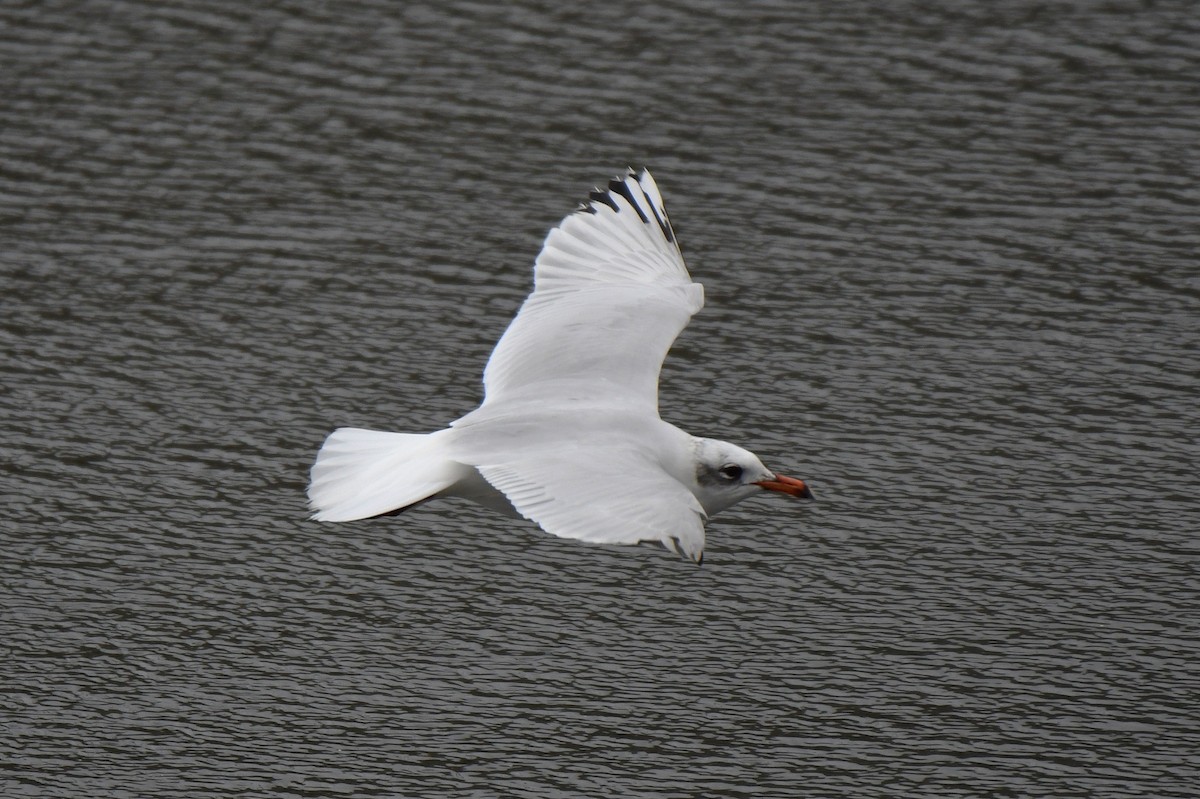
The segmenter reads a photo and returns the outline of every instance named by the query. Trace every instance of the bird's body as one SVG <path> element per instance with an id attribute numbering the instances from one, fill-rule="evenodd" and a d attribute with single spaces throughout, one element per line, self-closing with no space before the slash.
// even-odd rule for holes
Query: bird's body
<path id="1" fill-rule="evenodd" d="M 805 483 L 769 472 L 753 454 L 726 442 L 694 437 L 660 419 L 657 408 L 657 374 L 671 342 L 703 303 L 703 287 L 691 282 L 655 184 L 648 172 L 629 172 L 550 232 L 535 265 L 535 289 L 496 347 L 484 372 L 486 395 L 481 406 L 438 433 L 416 435 L 343 428 L 328 436 L 313 467 L 308 495 L 316 520 L 347 521 L 394 513 L 437 496 L 461 496 L 510 515 L 529 518 L 554 535 L 602 543 L 662 542 L 667 548 L 699 561 L 703 554 L 705 522 L 709 516 L 763 489 L 810 498 Z"/>

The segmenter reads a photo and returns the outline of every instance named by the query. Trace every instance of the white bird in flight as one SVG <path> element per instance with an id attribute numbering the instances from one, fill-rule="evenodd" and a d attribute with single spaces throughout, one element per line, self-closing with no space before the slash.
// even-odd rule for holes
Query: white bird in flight
<path id="1" fill-rule="evenodd" d="M 611 181 L 548 233 L 534 268 L 534 289 L 495 348 L 484 371 L 485 398 L 480 407 L 433 434 L 407 434 L 341 427 L 326 438 L 312 468 L 308 496 L 314 520 L 338 522 L 392 515 L 437 496 L 458 496 L 536 523 L 552 535 L 609 545 L 659 541 L 668 549 L 701 563 L 705 541 L 704 525 L 710 516 L 764 490 L 812 499 L 806 482 L 772 472 L 753 453 L 724 441 L 693 436 L 659 418 L 657 395 L 659 371 L 672 342 L 703 304 L 703 287 L 691 280 L 656 185 L 648 171 L 633 172 Z"/>

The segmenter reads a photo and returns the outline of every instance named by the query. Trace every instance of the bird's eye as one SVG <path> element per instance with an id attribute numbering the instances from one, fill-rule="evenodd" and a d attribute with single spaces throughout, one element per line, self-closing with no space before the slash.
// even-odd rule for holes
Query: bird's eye
<path id="1" fill-rule="evenodd" d="M 726 464 L 719 469 L 719 474 L 726 479 L 732 481 L 740 479 L 743 473 L 742 467 L 736 464 Z"/>

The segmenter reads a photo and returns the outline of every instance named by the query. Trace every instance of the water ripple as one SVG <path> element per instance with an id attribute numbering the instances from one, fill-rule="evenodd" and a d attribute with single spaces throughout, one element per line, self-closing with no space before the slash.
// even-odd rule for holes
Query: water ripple
<path id="1" fill-rule="evenodd" d="M 1200 29 L 1190 4 L 804 4 L 393 5 L 365 0 L 340 4 L 40 3 L 1 10 L 4 126 L 0 131 L 0 409 L 0 530 L 6 796 L 728 796 L 1190 796 L 1199 777 L 1195 488 L 1200 281 L 1195 270 Z M 530 264 L 543 234 L 587 187 L 630 163 L 654 167 L 707 303 L 663 368 L 662 413 L 690 430 L 734 438 L 811 481 L 820 501 L 804 508 L 753 500 L 715 521 L 702 570 L 653 548 L 591 548 L 449 501 L 385 521 L 330 527 L 305 522 L 305 473 L 322 435 L 339 424 L 431 431 L 475 406 L 486 355 L 528 290 Z"/>

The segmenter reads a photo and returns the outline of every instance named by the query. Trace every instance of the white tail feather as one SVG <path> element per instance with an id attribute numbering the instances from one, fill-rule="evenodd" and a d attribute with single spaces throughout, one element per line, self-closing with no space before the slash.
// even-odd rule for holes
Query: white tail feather
<path id="1" fill-rule="evenodd" d="M 427 435 L 384 432 L 353 428 L 340 428 L 331 433 L 324 443 L 311 470 L 308 497 L 315 521 L 349 521 L 367 518 L 398 510 L 432 496 L 456 484 L 470 468 L 446 458 L 443 436 L 452 431 L 446 430 Z"/>

